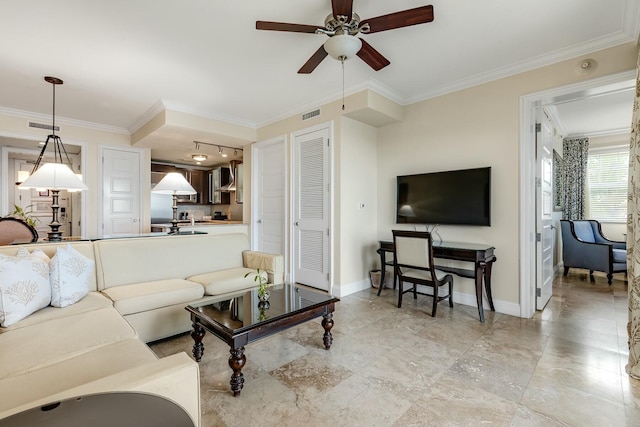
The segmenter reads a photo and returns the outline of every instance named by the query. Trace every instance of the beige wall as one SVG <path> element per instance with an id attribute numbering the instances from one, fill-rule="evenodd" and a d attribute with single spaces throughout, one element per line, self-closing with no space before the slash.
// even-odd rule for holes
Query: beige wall
<path id="1" fill-rule="evenodd" d="M 336 274 L 340 284 L 355 283 L 368 277 L 368 272 L 376 266 L 378 198 L 377 193 L 378 156 L 377 149 L 377 129 L 373 127 L 351 119 L 345 117 L 341 119 L 341 129 L 339 153 L 339 161 L 336 161 L 336 168 L 339 172 L 340 187 L 337 195 L 340 203 L 335 215 L 339 218 L 336 234 L 339 238 L 338 250 L 340 255 L 336 260 Z"/>
<path id="2" fill-rule="evenodd" d="M 390 238 L 390 230 L 394 227 L 395 175 L 484 166 L 492 166 L 492 227 L 441 226 L 440 233 L 444 240 L 490 243 L 495 246 L 497 259 L 493 272 L 493 298 L 501 304 L 512 309 L 519 303 L 519 179 L 519 106 L 520 96 L 585 80 L 634 69 L 637 58 L 637 45 L 628 44 L 588 55 L 598 61 L 599 68 L 588 76 L 578 74 L 576 66 L 583 57 L 563 62 L 411 105 L 406 107 L 404 120 L 400 123 L 387 126 L 379 130 L 378 175 L 379 194 L 378 231 L 379 238 Z M 472 281 L 455 277 L 457 292 L 472 293 Z"/>

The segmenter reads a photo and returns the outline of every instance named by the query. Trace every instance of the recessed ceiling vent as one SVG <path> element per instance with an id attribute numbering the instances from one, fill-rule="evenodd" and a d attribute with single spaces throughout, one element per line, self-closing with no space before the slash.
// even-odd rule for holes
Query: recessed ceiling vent
<path id="1" fill-rule="evenodd" d="M 320 115 L 320 109 L 316 109 L 316 110 L 302 114 L 302 121 L 307 120 Z"/>
<path id="2" fill-rule="evenodd" d="M 29 127 L 34 128 L 45 129 L 49 130 L 53 130 L 53 126 L 48 124 L 44 124 L 33 122 L 29 122 Z M 60 129 L 60 127 L 59 126 L 55 126 L 55 131 L 59 131 Z"/>

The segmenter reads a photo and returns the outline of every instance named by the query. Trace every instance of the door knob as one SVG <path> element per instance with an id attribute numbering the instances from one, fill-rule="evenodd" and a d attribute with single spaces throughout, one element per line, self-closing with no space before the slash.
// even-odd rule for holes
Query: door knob
<path id="1" fill-rule="evenodd" d="M 257 222 L 257 223 L 261 224 L 262 223 L 262 219 L 258 219 Z"/>
<path id="2" fill-rule="evenodd" d="M 297 220 L 295 223 L 295 226 L 299 226 L 299 222 Z"/>

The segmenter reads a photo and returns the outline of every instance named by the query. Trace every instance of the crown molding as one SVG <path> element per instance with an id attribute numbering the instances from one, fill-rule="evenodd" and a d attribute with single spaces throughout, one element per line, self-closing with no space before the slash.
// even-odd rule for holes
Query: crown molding
<path id="1" fill-rule="evenodd" d="M 155 117 L 155 116 L 166 109 L 161 99 L 157 101 L 141 116 L 129 127 L 128 131 L 132 135 L 145 125 L 148 121 Z"/>
<path id="2" fill-rule="evenodd" d="M 64 125 L 100 131 L 120 134 L 131 135 L 127 129 L 115 126 L 101 124 L 79 120 L 56 116 L 56 124 L 60 126 Z M 49 114 L 43 114 L 21 110 L 3 107 L 0 107 L 0 115 L 16 117 L 39 122 L 49 123 L 52 116 Z"/>
<path id="3" fill-rule="evenodd" d="M 590 138 L 601 137 L 613 136 L 622 135 L 629 135 L 631 132 L 631 127 L 623 127 L 625 128 L 612 129 L 594 132 L 590 132 L 574 134 L 567 135 L 566 138 L 586 137 Z"/>
<path id="4" fill-rule="evenodd" d="M 612 35 L 595 39 L 590 42 L 577 45 L 567 48 L 557 50 L 549 54 L 543 55 L 525 60 L 509 66 L 502 67 L 461 80 L 434 90 L 424 92 L 408 98 L 405 101 L 405 105 L 411 104 L 476 86 L 487 83 L 546 66 L 623 44 L 637 41 L 637 36 L 623 32 L 619 32 Z"/>

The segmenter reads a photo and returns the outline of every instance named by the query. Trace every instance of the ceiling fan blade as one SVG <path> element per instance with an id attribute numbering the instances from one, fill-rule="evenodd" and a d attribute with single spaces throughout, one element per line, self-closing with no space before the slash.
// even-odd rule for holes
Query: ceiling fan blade
<path id="1" fill-rule="evenodd" d="M 310 74 L 322 61 L 328 54 L 324 48 L 323 44 L 300 69 L 298 72 L 300 74 Z"/>
<path id="2" fill-rule="evenodd" d="M 362 43 L 361 49 L 357 52 L 357 56 L 361 58 L 365 62 L 372 68 L 376 71 L 378 71 L 391 63 L 381 54 L 368 43 L 363 39 L 361 39 Z"/>
<path id="3" fill-rule="evenodd" d="M 369 33 L 373 33 L 404 27 L 430 22 L 434 20 L 433 8 L 432 4 L 425 6 L 389 14 L 361 21 L 361 28 L 364 24 L 368 24 L 370 28 Z"/>
<path id="4" fill-rule="evenodd" d="M 314 34 L 319 27 L 317 26 L 301 24 L 284 23 L 267 21 L 256 21 L 256 29 L 261 30 L 282 31 L 291 32 L 306 33 L 310 33 Z"/>
<path id="5" fill-rule="evenodd" d="M 337 21 L 339 16 L 346 16 L 348 19 L 344 22 L 348 22 L 351 20 L 353 11 L 353 0 L 332 0 L 332 8 L 333 16 Z"/>

